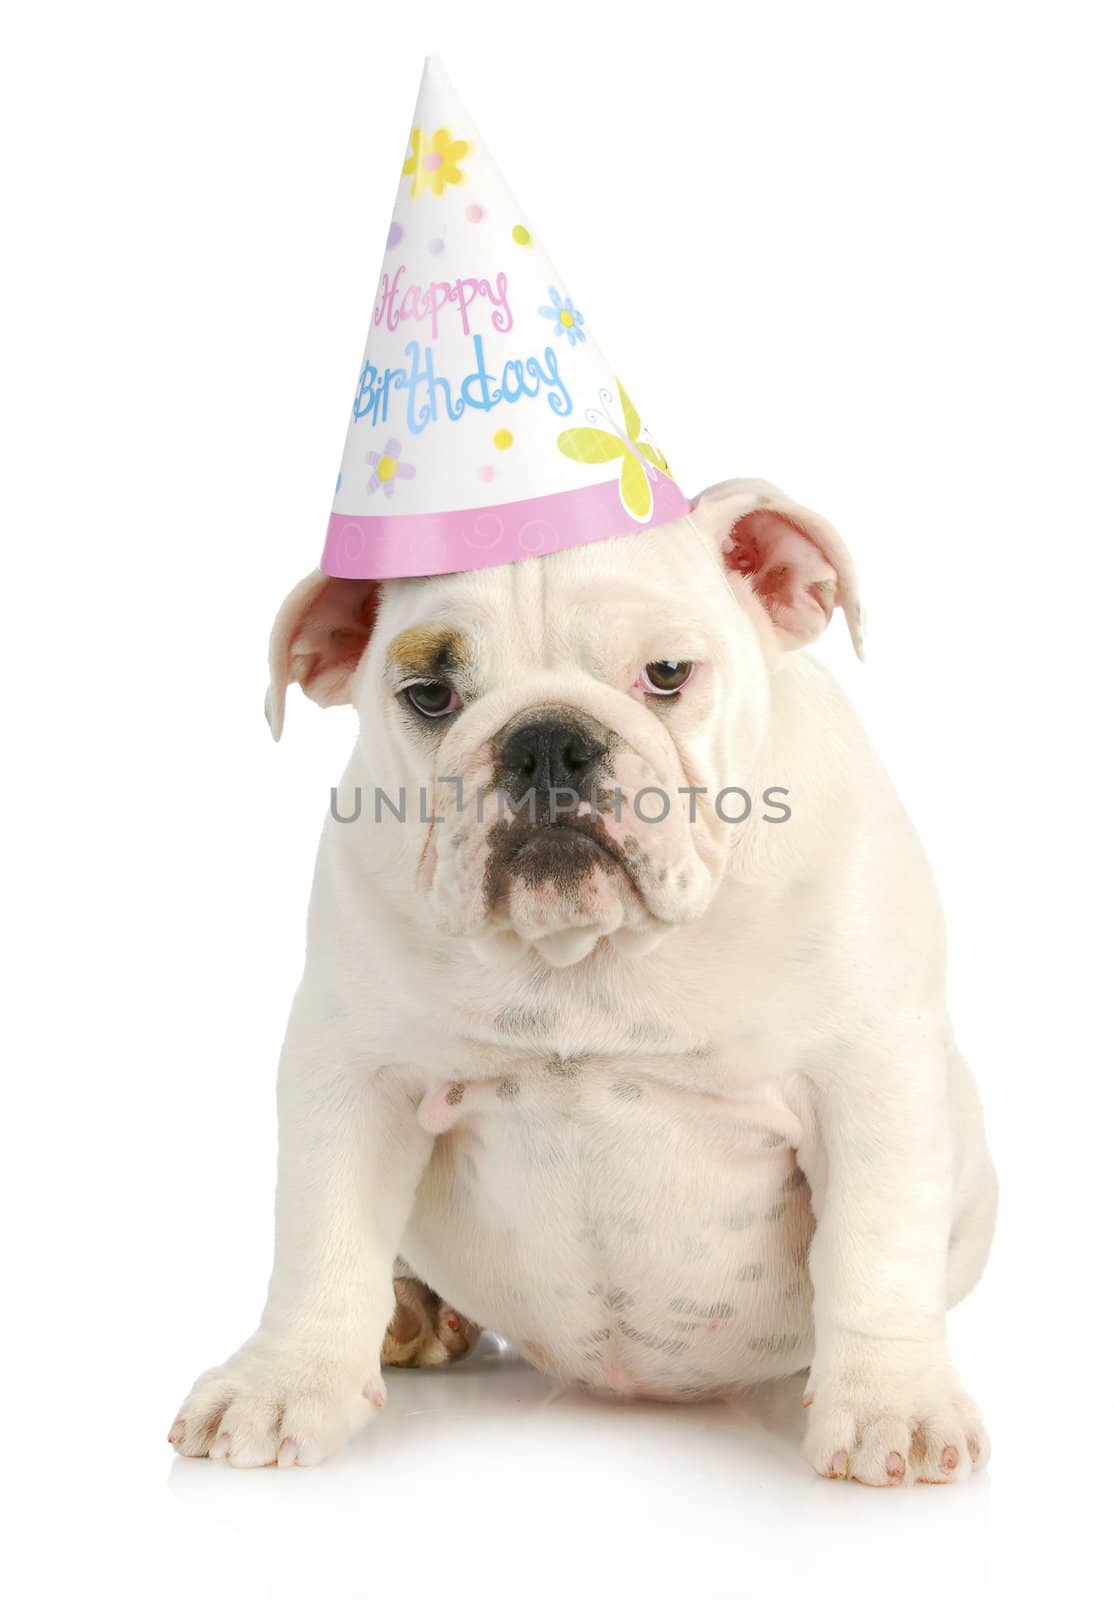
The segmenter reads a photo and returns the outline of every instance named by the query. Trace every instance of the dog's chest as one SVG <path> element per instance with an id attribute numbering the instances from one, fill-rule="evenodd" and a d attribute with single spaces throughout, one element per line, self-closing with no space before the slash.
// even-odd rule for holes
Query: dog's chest
<path id="1" fill-rule="evenodd" d="M 614 1392 L 694 1399 L 799 1368 L 808 1359 L 809 1311 L 806 1260 L 812 1222 L 808 1191 L 790 1145 L 795 1119 L 766 1083 L 731 1088 L 710 1047 L 687 1055 L 517 1054 L 512 1048 L 486 1053 L 486 1075 L 465 1075 L 430 1087 L 419 1108 L 420 1119 L 438 1138 L 404 1248 L 411 1266 L 469 1316 L 513 1341 L 531 1361 L 559 1377 Z"/>

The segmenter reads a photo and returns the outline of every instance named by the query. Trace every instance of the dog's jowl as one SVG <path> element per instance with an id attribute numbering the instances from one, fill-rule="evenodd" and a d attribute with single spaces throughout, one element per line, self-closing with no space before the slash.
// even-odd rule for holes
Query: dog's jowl
<path id="1" fill-rule="evenodd" d="M 406 794 L 407 810 L 326 822 L 310 907 L 307 961 L 282 1054 L 275 1264 L 261 1326 L 233 1357 L 198 1380 L 170 1431 L 178 1450 L 246 1465 L 318 1463 L 386 1401 L 381 1364 L 452 1362 L 488 1327 L 555 1379 L 603 1394 L 697 1401 L 805 1370 L 806 1456 L 819 1473 L 882 1485 L 959 1480 L 987 1459 L 986 1431 L 948 1359 L 944 1314 L 979 1278 L 991 1242 L 996 1191 L 975 1090 L 945 1014 L 943 932 L 932 880 L 911 827 L 853 712 L 830 676 L 803 650 L 840 607 L 857 641 L 861 624 L 851 560 L 832 527 L 765 484 L 734 481 L 703 494 L 689 515 L 645 532 L 469 572 L 378 582 L 313 575 L 291 593 L 274 625 L 269 713 L 277 737 L 289 681 L 323 704 L 353 703 L 360 732 L 341 790 Z M 781 796 L 786 816 L 764 818 L 766 790 Z"/>

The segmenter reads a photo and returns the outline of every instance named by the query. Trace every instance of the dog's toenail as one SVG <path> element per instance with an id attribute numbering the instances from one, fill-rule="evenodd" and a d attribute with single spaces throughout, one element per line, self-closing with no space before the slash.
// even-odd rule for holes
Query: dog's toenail
<path id="1" fill-rule="evenodd" d="M 211 1459 L 225 1459 L 230 1455 L 232 1448 L 232 1436 L 226 1433 L 219 1436 L 210 1450 Z"/>
<path id="2" fill-rule="evenodd" d="M 282 1441 L 277 1458 L 277 1465 L 281 1468 L 290 1467 L 297 1464 L 298 1446 L 294 1439 L 287 1437 Z"/>
<path id="3" fill-rule="evenodd" d="M 892 1451 L 886 1457 L 885 1466 L 887 1475 L 891 1477 L 900 1477 L 904 1475 L 905 1469 L 905 1458 L 898 1452 Z"/>
<path id="4" fill-rule="evenodd" d="M 942 1450 L 940 1461 L 942 1469 L 946 1471 L 954 1471 L 958 1465 L 959 1457 L 957 1447 L 949 1445 Z"/>
<path id="5" fill-rule="evenodd" d="M 373 1380 L 369 1380 L 362 1391 L 364 1396 L 374 1408 L 383 1408 L 386 1404 L 386 1394 L 381 1385 L 377 1385 Z"/>
<path id="6" fill-rule="evenodd" d="M 829 1469 L 830 1475 L 834 1477 L 845 1477 L 847 1473 L 849 1464 L 849 1458 L 846 1451 L 840 1450 L 833 1455 Z"/>
<path id="7" fill-rule="evenodd" d="M 186 1424 L 183 1419 L 179 1419 L 173 1425 L 167 1436 L 168 1442 L 174 1445 L 183 1441 L 186 1433 Z"/>
<path id="8" fill-rule="evenodd" d="M 459 1331 L 461 1326 L 459 1318 L 454 1314 L 449 1314 L 446 1319 L 447 1325 L 454 1332 Z"/>
<path id="9" fill-rule="evenodd" d="M 803 1397 L 801 1402 L 803 1407 L 810 1407 L 813 1403 L 814 1397 L 812 1393 L 806 1393 Z"/>

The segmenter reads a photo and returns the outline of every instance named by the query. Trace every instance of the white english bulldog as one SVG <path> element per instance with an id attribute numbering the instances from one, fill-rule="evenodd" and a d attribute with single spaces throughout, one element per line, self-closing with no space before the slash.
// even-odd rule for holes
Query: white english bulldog
<path id="1" fill-rule="evenodd" d="M 280 1139 L 274 1270 L 260 1327 L 234 1356 L 196 1381 L 169 1435 L 177 1450 L 242 1465 L 314 1465 L 385 1404 L 382 1363 L 449 1361 L 490 1327 L 553 1378 L 606 1394 L 698 1401 L 808 1368 L 806 1456 L 818 1473 L 879 1485 L 957 1481 L 987 1460 L 988 1436 L 946 1352 L 945 1314 L 979 1279 L 992 1237 L 997 1191 L 975 1088 L 954 1041 L 944 1002 L 944 936 L 934 886 L 916 837 L 852 710 L 826 671 L 797 648 L 818 636 L 838 604 L 859 649 L 861 617 L 851 560 L 833 528 L 764 483 L 735 481 L 707 491 L 678 523 L 485 571 L 380 583 L 310 575 L 281 607 L 272 638 L 268 716 L 277 739 L 289 680 L 321 704 L 354 703 L 359 740 L 320 847 L 309 917 L 307 962 L 279 1068 Z"/>

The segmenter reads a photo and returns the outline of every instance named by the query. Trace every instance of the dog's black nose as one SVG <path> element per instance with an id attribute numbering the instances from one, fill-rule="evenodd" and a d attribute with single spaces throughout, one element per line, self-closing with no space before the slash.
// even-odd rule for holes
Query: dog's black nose
<path id="1" fill-rule="evenodd" d="M 588 799 L 591 786 L 607 747 L 603 732 L 572 713 L 551 712 L 516 724 L 504 737 L 498 755 L 503 781 L 516 800 L 533 790 L 541 803 L 552 790 L 572 791 Z"/>

